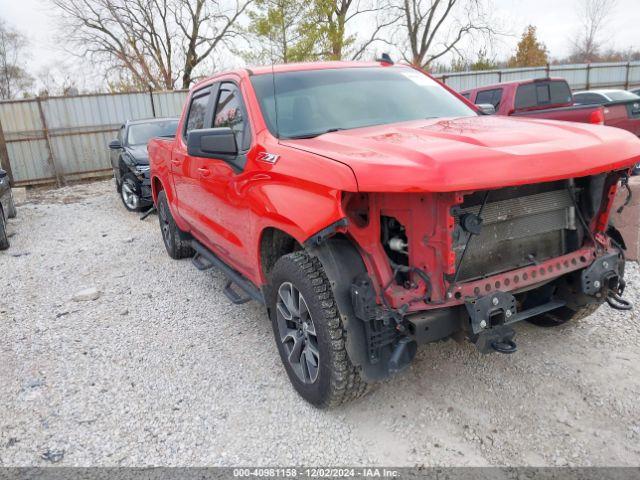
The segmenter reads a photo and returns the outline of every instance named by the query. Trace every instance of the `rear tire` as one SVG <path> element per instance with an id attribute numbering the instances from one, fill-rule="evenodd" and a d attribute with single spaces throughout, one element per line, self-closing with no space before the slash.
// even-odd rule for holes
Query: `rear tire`
<path id="1" fill-rule="evenodd" d="M 360 375 L 360 369 L 352 364 L 347 353 L 343 326 L 329 281 L 319 260 L 303 251 L 299 251 L 283 256 L 278 260 L 271 273 L 267 300 L 275 338 L 281 358 L 288 376 L 296 391 L 308 402 L 319 408 L 333 407 L 350 402 L 366 394 L 369 388 Z"/>
<path id="2" fill-rule="evenodd" d="M 168 254 L 172 259 L 182 259 L 194 256 L 195 252 L 188 242 L 181 237 L 181 233 L 172 216 L 168 203 L 165 192 L 161 191 L 158 195 L 157 200 L 158 215 L 163 241 Z"/>
<path id="3" fill-rule="evenodd" d="M 571 321 L 579 321 L 593 314 L 601 305 L 599 302 L 595 304 L 591 304 L 578 308 L 578 310 L 573 310 L 567 307 L 562 307 L 532 318 L 528 319 L 529 322 L 535 325 L 546 328 L 559 326 Z"/>
<path id="4" fill-rule="evenodd" d="M 6 229 L 6 221 L 3 210 L 0 207 L 0 250 L 4 250 L 8 249 L 10 245 L 7 234 Z"/>

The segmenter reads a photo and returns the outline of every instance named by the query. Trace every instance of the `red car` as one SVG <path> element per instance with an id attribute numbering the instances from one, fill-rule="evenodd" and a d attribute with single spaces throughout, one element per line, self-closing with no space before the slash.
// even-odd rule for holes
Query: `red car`
<path id="1" fill-rule="evenodd" d="M 630 99 L 614 102 L 604 105 L 605 102 L 592 101 L 582 95 L 590 92 L 580 92 L 575 99 L 568 84 L 564 79 L 554 78 L 544 78 L 511 82 L 485 86 L 461 92 L 463 96 L 475 104 L 492 104 L 497 114 L 507 116 L 516 116 L 599 124 L 621 128 L 629 131 L 636 136 L 640 136 L 640 111 L 637 107 L 638 99 Z"/>
<path id="2" fill-rule="evenodd" d="M 175 139 L 153 139 L 149 144 L 152 190 L 167 253 L 174 258 L 192 257 L 197 268 L 219 267 L 229 279 L 225 292 L 234 304 L 253 299 L 265 304 L 287 374 L 300 395 L 316 406 L 337 405 L 364 395 L 369 384 L 405 368 L 412 361 L 418 345 L 450 338 L 470 340 L 483 352 L 515 352 L 513 324 L 524 319 L 540 325 L 555 325 L 590 314 L 605 300 L 616 309 L 630 308 L 623 298 L 623 239 L 608 224 L 609 211 L 619 183 L 640 158 L 640 140 L 623 130 L 597 126 L 481 115 L 471 103 L 419 70 L 386 62 L 374 63 L 329 63 L 291 64 L 221 73 L 196 85 L 189 94 Z"/>

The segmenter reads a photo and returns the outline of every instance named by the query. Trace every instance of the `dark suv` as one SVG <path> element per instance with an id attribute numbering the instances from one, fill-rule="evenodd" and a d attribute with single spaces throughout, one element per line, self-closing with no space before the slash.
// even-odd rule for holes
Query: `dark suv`
<path id="1" fill-rule="evenodd" d="M 9 248 L 9 242 L 6 230 L 6 218 L 14 218 L 17 216 L 17 212 L 13 198 L 8 176 L 6 171 L 0 168 L 0 250 L 4 250 Z"/>
<path id="2" fill-rule="evenodd" d="M 149 175 L 149 163 L 147 149 L 147 142 L 154 137 L 174 137 L 178 121 L 178 118 L 159 118 L 133 121 L 128 121 L 120 127 L 117 138 L 109 143 L 111 163 L 113 167 L 117 190 L 126 208 L 130 211 L 137 211 L 152 205 Z"/>

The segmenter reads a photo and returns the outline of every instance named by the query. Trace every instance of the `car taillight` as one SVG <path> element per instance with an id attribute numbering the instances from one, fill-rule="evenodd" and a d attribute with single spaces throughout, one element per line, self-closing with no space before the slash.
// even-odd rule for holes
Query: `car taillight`
<path id="1" fill-rule="evenodd" d="M 589 119 L 589 123 L 594 124 L 604 125 L 604 113 L 602 109 L 598 109 L 590 114 Z"/>

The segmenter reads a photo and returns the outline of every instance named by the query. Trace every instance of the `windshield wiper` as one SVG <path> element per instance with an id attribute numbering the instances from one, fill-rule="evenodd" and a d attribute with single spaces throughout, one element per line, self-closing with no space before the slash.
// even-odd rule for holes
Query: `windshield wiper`
<path id="1" fill-rule="evenodd" d="M 286 139 L 308 139 L 317 137 L 325 134 L 340 131 L 345 129 L 343 128 L 332 128 L 319 132 L 312 133 L 293 136 L 286 137 L 288 138 Z"/>

